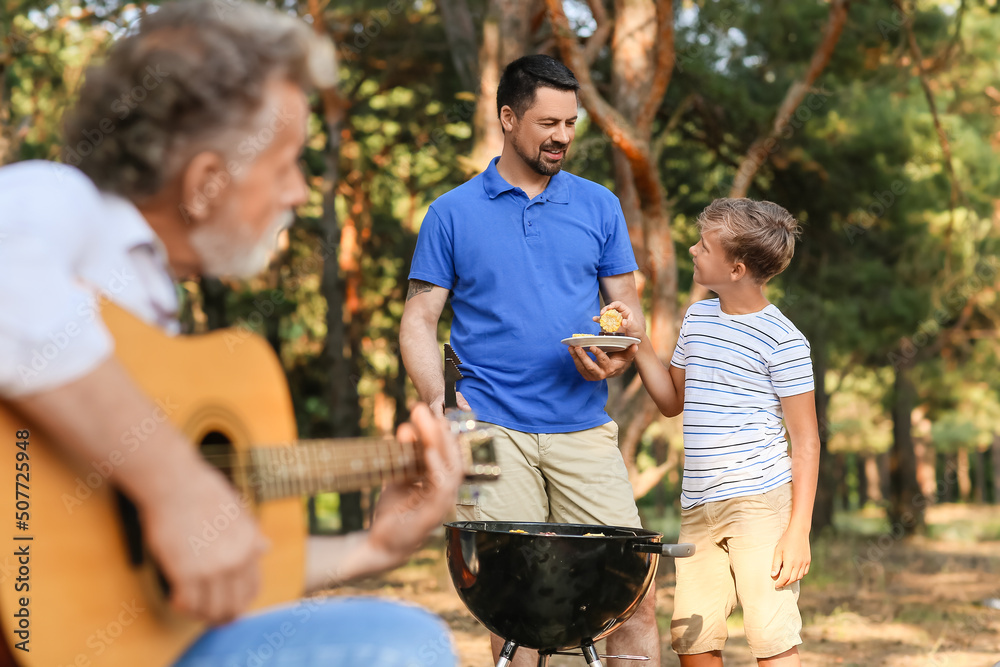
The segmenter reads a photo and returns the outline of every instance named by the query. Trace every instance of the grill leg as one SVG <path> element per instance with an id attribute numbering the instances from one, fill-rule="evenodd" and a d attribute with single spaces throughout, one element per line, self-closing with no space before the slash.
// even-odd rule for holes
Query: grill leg
<path id="1" fill-rule="evenodd" d="M 510 664 L 518 647 L 517 643 L 511 640 L 506 640 L 504 646 L 502 647 L 496 667 L 508 667 Z"/>
<path id="2" fill-rule="evenodd" d="M 588 667 L 603 667 L 596 649 L 593 644 L 589 644 L 582 647 L 583 654 L 587 662 Z"/>

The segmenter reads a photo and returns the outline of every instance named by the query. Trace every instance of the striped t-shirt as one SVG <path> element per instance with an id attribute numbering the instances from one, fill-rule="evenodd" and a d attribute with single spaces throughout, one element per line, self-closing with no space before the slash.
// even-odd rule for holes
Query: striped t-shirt
<path id="1" fill-rule="evenodd" d="M 814 390 L 809 342 L 772 303 L 756 313 L 733 315 L 722 312 L 718 298 L 694 303 L 685 316 L 671 364 L 685 370 L 683 431 L 685 460 L 681 507 L 687 509 L 708 502 L 761 493 L 791 481 L 791 463 L 783 425 L 780 399 Z"/>

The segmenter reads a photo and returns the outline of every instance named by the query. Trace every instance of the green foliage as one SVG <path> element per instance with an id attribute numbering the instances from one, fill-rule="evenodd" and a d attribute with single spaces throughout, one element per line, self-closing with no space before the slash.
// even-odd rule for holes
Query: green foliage
<path id="1" fill-rule="evenodd" d="M 895 362 L 913 360 L 921 406 L 931 423 L 935 447 L 984 446 L 999 422 L 996 339 L 965 334 L 997 330 L 1000 314 L 996 291 L 1000 252 L 995 208 L 1000 185 L 1000 96 L 996 65 L 1000 16 L 983 3 L 967 3 L 961 33 L 956 35 L 957 2 L 924 3 L 913 17 L 901 17 L 889 2 L 855 3 L 833 56 L 753 181 L 749 196 L 777 201 L 802 220 L 804 232 L 790 268 L 770 285 L 770 296 L 809 337 L 828 390 L 836 390 L 830 405 L 831 448 L 847 451 L 883 451 L 888 445 L 888 396 Z M 360 394 L 362 431 L 378 431 L 377 395 L 389 394 L 401 409 L 408 397 L 396 344 L 410 258 L 422 218 L 433 199 L 464 181 L 461 159 L 471 151 L 475 96 L 462 89 L 452 63 L 440 14 L 432 2 L 356 0 L 328 5 L 322 20 L 337 38 L 342 93 L 350 102 L 337 154 L 336 212 L 343 234 L 328 239 L 322 229 L 330 142 L 317 97 L 303 164 L 313 192 L 289 238 L 289 250 L 270 276 L 233 284 L 225 302 L 226 319 L 268 336 L 279 350 L 290 379 L 303 434 L 321 432 L 333 417 L 323 397 L 331 379 L 321 360 L 327 337 L 327 302 L 320 292 L 324 263 L 339 262 L 346 336 L 342 353 L 350 359 L 350 381 Z M 676 68 L 655 124 L 654 144 L 672 216 L 682 300 L 692 280 L 687 247 L 697 240 L 694 220 L 711 199 L 728 194 L 737 165 L 755 138 L 766 135 L 789 86 L 805 72 L 827 19 L 828 3 L 730 0 L 676 3 Z M 7 1 L 0 24 L 0 162 L 58 157 L 60 116 L 71 103 L 86 66 L 137 18 L 136 6 L 112 1 L 84 2 Z M 583 114 L 568 169 L 614 189 L 610 142 Z M 956 190 L 906 40 L 907 21 L 914 29 L 952 157 Z M 592 68 L 598 87 L 607 83 L 611 65 L 606 48 Z M 306 2 L 276 3 L 305 17 Z M 486 4 L 476 0 L 469 9 L 481 21 Z"/>

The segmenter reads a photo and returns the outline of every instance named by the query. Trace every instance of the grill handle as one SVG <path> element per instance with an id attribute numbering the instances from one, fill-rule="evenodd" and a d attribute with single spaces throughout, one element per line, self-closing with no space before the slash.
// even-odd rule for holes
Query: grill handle
<path id="1" fill-rule="evenodd" d="M 684 558 L 692 556 L 695 552 L 695 545 L 690 543 L 675 544 L 653 543 L 640 543 L 632 546 L 637 551 L 645 553 L 652 553 L 675 558 Z"/>

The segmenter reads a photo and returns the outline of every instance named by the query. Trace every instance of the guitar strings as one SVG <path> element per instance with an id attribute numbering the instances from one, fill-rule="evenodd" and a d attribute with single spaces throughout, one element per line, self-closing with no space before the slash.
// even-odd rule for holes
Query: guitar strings
<path id="1" fill-rule="evenodd" d="M 380 462 L 387 459 L 389 464 L 396 463 L 405 470 L 413 466 L 422 467 L 423 459 L 417 456 L 417 446 L 412 443 L 404 443 L 394 439 L 387 438 L 372 440 L 319 441 L 315 444 L 282 444 L 241 449 L 225 444 L 200 445 L 200 456 L 219 470 L 237 472 L 260 470 L 269 467 L 288 469 L 293 468 L 303 468 L 315 472 L 345 467 L 358 460 Z M 370 474 L 370 471 L 346 470 L 347 475 Z M 381 449 L 373 450 L 372 444 L 386 447 L 387 451 Z M 265 460 L 253 460 L 255 456 Z"/>

